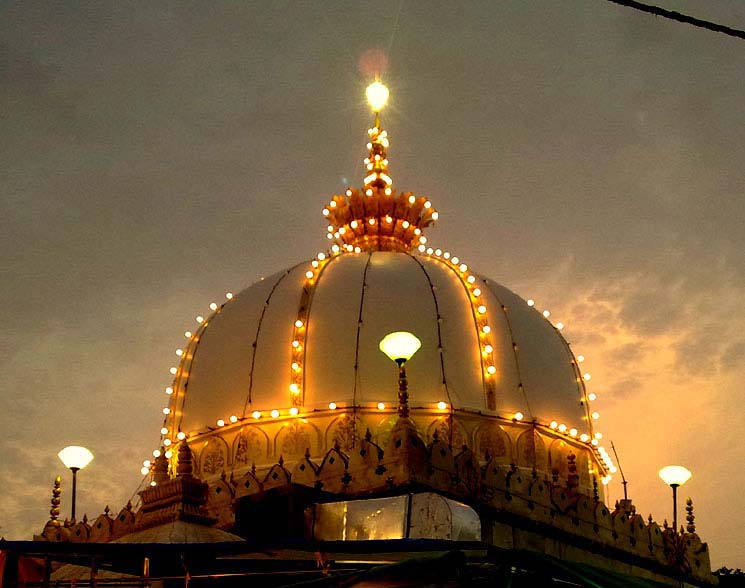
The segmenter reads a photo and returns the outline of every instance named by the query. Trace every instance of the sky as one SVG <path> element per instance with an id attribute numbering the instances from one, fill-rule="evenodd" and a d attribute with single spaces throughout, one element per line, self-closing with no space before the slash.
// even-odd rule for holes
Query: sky
<path id="1" fill-rule="evenodd" d="M 55 455 L 66 444 L 85 444 L 97 457 L 79 476 L 78 512 L 95 518 L 107 504 L 117 512 L 142 482 L 139 467 L 158 442 L 164 393 L 183 333 L 209 303 L 327 248 L 321 207 L 333 193 L 362 184 L 368 114 L 363 90 L 371 80 L 371 55 L 384 55 L 391 100 L 383 120 L 391 138 L 390 171 L 397 188 L 428 196 L 441 215 L 429 243 L 450 249 L 481 274 L 490 276 L 562 321 L 574 352 L 584 354 L 606 440 L 614 441 L 637 510 L 660 521 L 671 516 L 671 492 L 656 476 L 660 466 L 685 464 L 694 474 L 679 494 L 694 498 L 697 530 L 710 547 L 713 566 L 745 567 L 745 442 L 745 302 L 745 66 L 745 42 L 598 0 L 567 2 L 146 2 L 0 2 L 0 496 L 0 536 L 28 540 L 47 521 L 52 478 L 61 473 L 66 493 L 70 476 Z M 739 1 L 660 0 L 659 6 L 745 29 L 745 6 Z M 617 475 L 609 488 L 611 502 L 623 494 Z"/>

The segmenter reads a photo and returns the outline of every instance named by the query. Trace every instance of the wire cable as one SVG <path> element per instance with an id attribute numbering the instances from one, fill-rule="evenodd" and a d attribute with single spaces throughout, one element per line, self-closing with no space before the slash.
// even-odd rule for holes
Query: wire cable
<path id="1" fill-rule="evenodd" d="M 674 11 L 667 10 L 656 6 L 644 4 L 633 0 L 606 0 L 606 1 L 652 14 L 687 24 L 739 38 L 745 39 L 745 31 L 735 29 L 716 23 L 699 19 Z"/>

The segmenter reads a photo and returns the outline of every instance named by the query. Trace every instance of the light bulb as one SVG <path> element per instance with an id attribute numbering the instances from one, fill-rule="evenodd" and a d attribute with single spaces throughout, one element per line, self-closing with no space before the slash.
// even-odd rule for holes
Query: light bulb
<path id="1" fill-rule="evenodd" d="M 384 410 L 385 408 L 385 403 L 381 402 L 380 401 L 377 405 L 377 408 L 380 410 Z"/>
<path id="2" fill-rule="evenodd" d="M 588 400 L 592 401 L 596 400 L 597 396 L 595 393 L 591 393 L 589 394 L 588 395 Z"/>
<path id="3" fill-rule="evenodd" d="M 491 375 L 493 375 L 497 372 L 497 368 L 493 365 L 489 365 L 487 368 L 487 373 Z"/>
<path id="4" fill-rule="evenodd" d="M 183 432 L 178 432 L 177 436 L 178 440 L 183 440 L 186 438 L 186 434 Z"/>
<path id="5" fill-rule="evenodd" d="M 385 105 L 389 97 L 389 90 L 384 84 L 379 81 L 375 81 L 366 88 L 366 95 L 368 102 L 375 113 L 380 112 Z"/>
<path id="6" fill-rule="evenodd" d="M 170 408 L 166 407 L 162 409 L 162 411 L 164 415 L 167 415 L 171 413 Z"/>
<path id="7" fill-rule="evenodd" d="M 161 434 L 164 435 L 168 434 L 169 431 L 167 427 L 162 427 L 160 431 Z"/>
<path id="8" fill-rule="evenodd" d="M 551 421 L 550 425 L 549 425 L 551 429 L 556 429 L 558 427 L 558 423 L 555 421 Z"/>
<path id="9" fill-rule="evenodd" d="M 231 300 L 233 297 L 234 296 L 233 293 L 229 292 L 228 291 L 225 295 L 226 299 Z"/>
<path id="10" fill-rule="evenodd" d="M 257 420 L 261 418 L 261 412 L 257 410 L 252 412 L 252 417 Z"/>
<path id="11" fill-rule="evenodd" d="M 210 303 L 209 308 L 214 311 L 217 310 L 218 306 L 215 302 L 211 302 L 213 303 Z"/>
<path id="12" fill-rule="evenodd" d="M 219 427 L 223 427 L 225 425 L 225 421 L 223 419 L 219 419 L 217 420 L 217 424 Z"/>
<path id="13" fill-rule="evenodd" d="M 591 378 L 591 374 L 589 373 L 585 373 L 583 376 L 583 377 L 585 381 L 589 381 Z"/>
<path id="14" fill-rule="evenodd" d="M 585 361 L 585 357 L 583 355 L 579 355 L 578 357 L 577 355 L 577 360 L 580 364 L 581 363 Z"/>
<path id="15" fill-rule="evenodd" d="M 551 314 L 549 310 L 544 310 L 543 313 L 542 313 L 545 318 L 548 318 L 550 315 Z"/>
<path id="16" fill-rule="evenodd" d="M 146 475 L 150 472 L 149 467 L 147 467 L 143 466 L 140 471 L 142 475 Z"/>
<path id="17" fill-rule="evenodd" d="M 314 272 L 310 270 L 308 270 L 305 275 L 307 279 L 312 279 L 314 275 Z"/>
<path id="18" fill-rule="evenodd" d="M 529 307 L 533 307 L 535 305 L 535 301 L 533 299 L 529 299 L 527 300 L 527 304 Z"/>
<path id="19" fill-rule="evenodd" d="M 591 415 L 594 420 L 596 420 L 600 418 L 600 416 L 599 412 L 595 411 L 597 412 L 593 412 L 592 415 Z"/>
<path id="20" fill-rule="evenodd" d="M 196 322 L 200 324 L 204 322 L 204 317 L 200 315 L 199 315 L 195 317 Z"/>
<path id="21" fill-rule="evenodd" d="M 166 394 L 170 395 L 173 394 L 173 388 L 169 386 L 165 388 L 165 390 Z"/>
<path id="22" fill-rule="evenodd" d="M 524 416 L 522 412 L 519 411 L 514 414 L 514 416 L 515 420 L 519 421 L 523 420 Z"/>
<path id="23" fill-rule="evenodd" d="M 184 354 L 183 349 L 179 348 L 178 347 L 175 351 L 175 354 L 180 357 L 181 356 Z"/>
<path id="24" fill-rule="evenodd" d="M 289 411 L 289 412 L 292 416 L 296 416 L 297 415 L 299 411 L 297 407 L 291 407 Z"/>
<path id="25" fill-rule="evenodd" d="M 273 409 L 270 414 L 273 417 L 271 418 L 275 418 L 279 417 L 280 413 L 279 410 L 275 409 Z"/>
<path id="26" fill-rule="evenodd" d="M 163 445 L 167 447 L 171 445 L 172 443 L 173 442 L 169 439 L 167 438 L 163 440 Z"/>
<path id="27" fill-rule="evenodd" d="M 484 346 L 484 352 L 488 354 L 490 354 L 493 352 L 493 348 L 492 345 L 488 344 Z"/>
<path id="28" fill-rule="evenodd" d="M 236 415 L 231 415 L 229 419 L 231 423 L 233 423 L 237 422 L 238 418 Z"/>
<path id="29" fill-rule="evenodd" d="M 335 402 L 331 402 L 328 404 L 328 408 L 331 410 L 335 410 L 337 408 L 337 404 Z"/>
<path id="30" fill-rule="evenodd" d="M 448 404 L 444 401 L 441 401 L 437 403 L 437 405 L 438 409 L 443 410 L 447 409 Z"/>
<path id="31" fill-rule="evenodd" d="M 295 327 L 298 328 L 302 328 L 304 324 L 302 320 L 296 320 L 295 323 Z"/>
<path id="32" fill-rule="evenodd" d="M 158 457 L 162 454 L 161 453 L 159 449 L 158 451 L 157 449 L 152 452 L 153 457 L 157 458 Z"/>

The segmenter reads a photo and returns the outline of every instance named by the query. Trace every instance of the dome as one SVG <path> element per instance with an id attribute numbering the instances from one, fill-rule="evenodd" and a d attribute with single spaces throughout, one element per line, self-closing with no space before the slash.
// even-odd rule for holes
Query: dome
<path id="1" fill-rule="evenodd" d="M 580 485 L 591 486 L 590 473 L 608 474 L 613 465 L 594 432 L 584 383 L 569 345 L 545 315 L 505 287 L 473 271 L 454 254 L 430 246 L 424 232 L 440 216 L 427 198 L 395 190 L 388 168 L 389 139 L 377 116 L 369 133 L 364 186 L 332 197 L 322 210 L 331 247 L 311 259 L 261 280 L 219 305 L 213 303 L 211 316 L 197 318 L 199 326 L 184 349 L 176 350 L 182 359 L 167 392 L 171 395 L 162 432 L 162 449 L 185 439 L 203 479 L 216 480 L 224 474 L 253 476 L 253 464 L 270 469 L 283 460 L 322 459 L 330 450 L 355 451 L 362 437 L 385 448 L 400 420 L 429 443 L 443 434 L 452 448 L 472 447 L 482 458 L 546 473 L 566 470 L 569 463 L 580 465 Z M 386 334 L 405 330 L 421 340 L 421 348 L 406 362 L 401 383 L 397 366 L 378 348 Z"/>
<path id="2" fill-rule="evenodd" d="M 378 348 L 379 341 L 390 331 L 406 330 L 417 335 L 423 346 L 407 364 L 411 410 L 434 410 L 444 402 L 449 410 L 496 416 L 511 420 L 520 412 L 524 420 L 549 425 L 552 420 L 591 435 L 584 388 L 568 344 L 548 319 L 504 286 L 462 268 L 450 257 L 389 251 L 357 252 L 342 252 L 325 259 L 319 269 L 307 261 L 269 277 L 235 295 L 206 320 L 184 353 L 171 412 L 175 429 L 192 435 L 221 421 L 250 419 L 255 412 L 269 418 L 273 409 L 286 416 L 294 406 L 300 415 L 329 410 L 329 405 L 376 410 L 380 402 L 395 410 L 397 403 L 397 369 Z"/>

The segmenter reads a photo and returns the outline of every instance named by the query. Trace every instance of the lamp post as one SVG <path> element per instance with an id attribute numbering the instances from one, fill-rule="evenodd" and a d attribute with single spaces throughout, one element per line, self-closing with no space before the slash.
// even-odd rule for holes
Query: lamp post
<path id="1" fill-rule="evenodd" d="M 659 476 L 664 482 L 672 488 L 673 494 L 673 529 L 676 535 L 678 533 L 677 522 L 677 488 L 682 485 L 690 479 L 692 474 L 688 469 L 682 466 L 672 465 L 663 468 L 659 470 Z"/>
<path id="2" fill-rule="evenodd" d="M 94 456 L 88 449 L 78 446 L 67 446 L 58 453 L 58 456 L 65 466 L 71 470 L 73 475 L 72 490 L 72 499 L 71 518 L 74 522 L 76 515 L 76 477 L 77 471 L 87 466 L 92 460 Z"/>
<path id="3" fill-rule="evenodd" d="M 401 417 L 409 417 L 408 394 L 408 390 L 405 367 L 406 362 L 412 357 L 421 346 L 420 340 L 410 332 L 392 332 L 385 336 L 379 343 L 379 349 L 387 356 L 399 366 L 399 388 L 398 395 L 399 403 L 398 412 Z"/>

